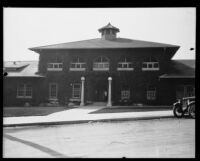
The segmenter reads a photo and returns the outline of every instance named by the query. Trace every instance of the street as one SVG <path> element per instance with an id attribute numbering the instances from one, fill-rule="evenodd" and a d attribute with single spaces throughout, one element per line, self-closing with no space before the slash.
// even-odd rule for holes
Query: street
<path id="1" fill-rule="evenodd" d="M 44 126 L 8 127 L 3 129 L 3 158 L 74 158 L 120 158 L 124 157 L 129 158 L 195 158 L 195 120 L 186 118 L 184 119 L 166 118 L 164 119 L 159 119 L 116 122 L 93 122 L 80 124 Z"/>

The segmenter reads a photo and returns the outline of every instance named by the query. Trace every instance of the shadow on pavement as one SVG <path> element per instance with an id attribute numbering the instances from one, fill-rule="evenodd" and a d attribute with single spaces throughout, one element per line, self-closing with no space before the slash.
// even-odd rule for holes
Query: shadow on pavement
<path id="1" fill-rule="evenodd" d="M 4 137 L 12 141 L 14 141 L 19 142 L 32 147 L 48 154 L 54 157 L 59 158 L 67 158 L 67 156 L 65 156 L 65 155 L 55 151 L 51 149 L 44 146 L 42 146 L 38 144 L 28 141 L 17 138 L 6 134 L 4 134 Z"/>

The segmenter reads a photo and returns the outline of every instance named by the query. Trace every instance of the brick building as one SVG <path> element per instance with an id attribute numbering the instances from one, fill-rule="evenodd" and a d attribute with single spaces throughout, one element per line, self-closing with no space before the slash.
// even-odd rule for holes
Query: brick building
<path id="1" fill-rule="evenodd" d="M 135 104 L 139 103 L 146 104 L 168 105 L 173 103 L 177 97 L 189 96 L 194 95 L 195 83 L 195 60 L 171 60 L 180 46 L 167 44 L 152 42 L 122 38 L 118 38 L 117 33 L 121 30 L 109 24 L 97 30 L 101 33 L 101 38 L 44 46 L 31 48 L 29 49 L 39 54 L 39 62 L 4 62 L 4 71 L 8 71 L 8 75 L 4 80 L 4 106 L 23 105 L 26 101 L 33 105 L 38 105 L 41 103 L 52 101 L 57 101 L 61 104 L 65 104 L 71 102 L 76 102 L 84 105 L 95 102 L 104 102 L 109 106 L 117 104 L 126 100 L 131 104 Z"/>

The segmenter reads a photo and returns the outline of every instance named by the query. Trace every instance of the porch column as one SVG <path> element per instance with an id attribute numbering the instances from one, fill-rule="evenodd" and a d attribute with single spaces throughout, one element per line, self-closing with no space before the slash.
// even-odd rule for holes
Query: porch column
<path id="1" fill-rule="evenodd" d="M 84 89 L 85 77 L 81 77 L 81 101 L 80 106 L 84 106 Z"/>
<path id="2" fill-rule="evenodd" d="M 111 85 L 112 77 L 109 77 L 108 80 L 108 87 L 109 85 L 108 90 L 108 100 L 107 107 L 111 107 L 112 106 L 111 95 Z"/>

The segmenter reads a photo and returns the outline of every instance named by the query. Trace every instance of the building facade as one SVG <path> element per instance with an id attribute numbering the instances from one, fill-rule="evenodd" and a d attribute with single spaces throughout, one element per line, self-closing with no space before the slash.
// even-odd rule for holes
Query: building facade
<path id="1" fill-rule="evenodd" d="M 9 65 L 5 66 L 5 70 L 9 75 L 4 79 L 5 87 L 4 85 L 5 106 L 17 104 L 18 105 L 28 102 L 32 105 L 38 105 L 45 102 L 54 101 L 60 104 L 67 104 L 71 102 L 75 102 L 81 105 L 85 105 L 97 102 L 105 102 L 108 106 L 117 105 L 124 101 L 130 104 L 169 105 L 173 103 L 177 97 L 189 96 L 194 95 L 195 87 L 195 61 L 175 61 L 171 59 L 179 48 L 179 46 L 145 41 L 122 38 L 118 38 L 117 33 L 121 30 L 109 24 L 99 29 L 101 38 L 51 45 L 31 48 L 29 49 L 39 54 L 39 60 L 37 68 L 36 67 L 30 72 L 23 74 L 24 70 L 32 69 L 30 63 L 26 66 L 21 66 L 22 70 L 16 71 L 21 68 L 15 65 L 11 65 L 15 71 L 9 71 Z"/>

